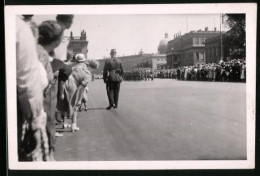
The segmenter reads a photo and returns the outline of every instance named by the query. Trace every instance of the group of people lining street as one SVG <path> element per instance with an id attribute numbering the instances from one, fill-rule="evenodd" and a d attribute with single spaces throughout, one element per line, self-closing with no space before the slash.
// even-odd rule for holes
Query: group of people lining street
<path id="1" fill-rule="evenodd" d="M 77 123 L 77 112 L 82 102 L 86 103 L 87 99 L 86 94 L 88 90 L 88 85 L 91 80 L 92 70 L 98 68 L 99 64 L 97 61 L 91 60 L 81 53 L 76 54 L 71 57 L 68 53 L 67 48 L 70 39 L 64 36 L 64 31 L 70 28 L 73 22 L 74 15 L 57 15 L 55 20 L 48 20 L 37 25 L 33 20 L 33 15 L 22 15 L 16 17 L 16 54 L 17 100 L 18 144 L 18 157 L 19 161 L 54 161 L 55 142 L 57 136 L 63 136 L 56 131 L 56 125 L 59 121 L 65 129 L 69 127 L 73 133 L 79 130 Z"/>
<path id="2" fill-rule="evenodd" d="M 195 66 L 181 66 L 176 69 L 161 69 L 156 76 L 158 78 L 164 78 L 173 79 L 184 80 L 205 81 L 209 81 L 230 82 L 246 82 L 246 61 L 244 60 L 239 59 L 235 59 L 230 61 L 225 62 L 221 60 L 220 61 L 219 63 L 215 63 L 203 64 Z"/>
<path id="3" fill-rule="evenodd" d="M 187 66 L 179 67 L 176 72 L 176 78 L 179 80 L 186 80 L 207 81 L 212 81 L 233 82 L 245 82 L 246 80 L 246 64 L 245 60 L 236 59 L 229 61 L 225 62 L 221 60 L 218 64 L 216 63 L 202 65 L 196 66 Z"/>

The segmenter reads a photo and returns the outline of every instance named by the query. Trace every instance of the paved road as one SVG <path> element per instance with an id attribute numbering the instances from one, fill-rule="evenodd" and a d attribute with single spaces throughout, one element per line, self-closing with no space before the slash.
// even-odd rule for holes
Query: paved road
<path id="1" fill-rule="evenodd" d="M 73 133 L 65 131 L 63 137 L 57 138 L 57 144 L 55 155 L 55 159 L 59 161 L 87 161 L 142 160 L 206 160 L 211 159 L 218 160 L 246 159 L 246 84 L 242 83 L 191 82 L 166 79 L 157 79 L 152 82 L 141 81 L 139 82 L 123 82 L 121 86 L 119 109 L 106 110 L 108 103 L 104 84 L 102 80 L 96 80 L 89 85 L 89 110 L 86 112 L 80 112 L 78 122 L 81 131 Z"/>

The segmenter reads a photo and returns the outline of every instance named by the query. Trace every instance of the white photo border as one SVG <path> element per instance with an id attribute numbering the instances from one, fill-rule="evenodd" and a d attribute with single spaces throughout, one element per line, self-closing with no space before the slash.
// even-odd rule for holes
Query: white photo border
<path id="1" fill-rule="evenodd" d="M 255 127 L 256 81 L 256 33 L 257 11 L 257 3 L 229 3 L 221 4 L 213 3 L 211 4 L 172 4 L 140 5 L 61 5 L 13 6 L 5 6 L 5 27 L 6 73 L 7 119 L 8 147 L 8 159 L 9 169 L 16 170 L 86 170 L 146 170 L 191 169 L 253 169 L 255 166 Z M 16 87 L 16 54 L 15 19 L 16 15 L 25 14 L 49 15 L 52 14 L 110 14 L 213 14 L 216 13 L 246 13 L 246 56 L 247 60 L 246 91 L 246 106 L 247 150 L 247 160 L 201 160 L 191 161 L 187 160 L 175 161 L 81 161 L 65 162 L 61 161 L 55 162 L 19 162 L 17 152 L 17 111 L 16 106 L 17 102 Z"/>

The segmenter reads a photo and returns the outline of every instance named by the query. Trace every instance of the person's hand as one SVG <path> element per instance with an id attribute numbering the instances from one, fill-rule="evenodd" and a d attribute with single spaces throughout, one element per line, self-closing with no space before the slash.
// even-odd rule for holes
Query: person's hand
<path id="1" fill-rule="evenodd" d="M 57 71 L 53 73 L 54 77 L 58 77 L 59 73 L 59 71 Z"/>

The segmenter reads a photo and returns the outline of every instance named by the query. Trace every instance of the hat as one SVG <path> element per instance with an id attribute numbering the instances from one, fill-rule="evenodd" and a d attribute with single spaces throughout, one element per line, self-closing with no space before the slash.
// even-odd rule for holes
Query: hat
<path id="1" fill-rule="evenodd" d="M 93 69 L 97 69 L 99 66 L 99 62 L 94 60 L 90 60 L 92 61 L 89 61 L 88 65 Z"/>
<path id="2" fill-rule="evenodd" d="M 110 55 L 113 54 L 117 53 L 116 52 L 116 49 L 111 49 Z"/>
<path id="3" fill-rule="evenodd" d="M 80 53 L 75 55 L 75 60 L 79 62 L 83 62 L 87 61 L 87 60 L 84 54 Z"/>

